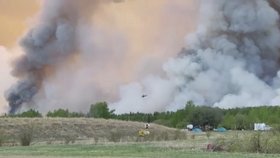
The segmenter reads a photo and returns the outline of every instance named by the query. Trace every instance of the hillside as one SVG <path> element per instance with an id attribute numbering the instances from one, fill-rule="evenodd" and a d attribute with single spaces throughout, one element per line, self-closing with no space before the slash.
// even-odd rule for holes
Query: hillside
<path id="1" fill-rule="evenodd" d="M 0 118 L 0 131 L 3 138 L 3 135 L 9 144 L 7 145 L 17 145 L 21 136 L 27 133 L 32 133 L 33 142 L 40 143 L 44 142 L 49 143 L 67 143 L 81 141 L 88 143 L 107 142 L 132 141 L 139 141 L 138 131 L 144 128 L 144 124 L 137 122 L 122 121 L 112 120 L 98 119 L 88 118 Z M 176 139 L 178 136 L 178 130 L 154 124 L 151 124 L 151 127 L 149 128 L 150 134 L 149 136 L 143 139 L 155 140 L 159 140 Z"/>

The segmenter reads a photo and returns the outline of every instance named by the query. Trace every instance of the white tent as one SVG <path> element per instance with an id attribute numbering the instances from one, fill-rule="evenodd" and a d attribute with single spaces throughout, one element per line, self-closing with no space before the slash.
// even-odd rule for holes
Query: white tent
<path id="1" fill-rule="evenodd" d="M 254 130 L 257 131 L 267 131 L 271 129 L 272 128 L 264 123 L 254 123 Z"/>

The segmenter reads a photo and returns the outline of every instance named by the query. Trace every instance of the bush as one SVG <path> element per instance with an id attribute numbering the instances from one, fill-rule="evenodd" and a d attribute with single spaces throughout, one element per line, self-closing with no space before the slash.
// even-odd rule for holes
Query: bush
<path id="1" fill-rule="evenodd" d="M 261 151 L 262 153 L 279 154 L 280 152 L 279 145 L 280 147 L 280 133 L 274 133 L 273 131 L 271 132 L 265 133 L 265 135 L 262 135 L 261 140 L 261 147 L 262 151 Z"/>
<path id="2" fill-rule="evenodd" d="M 71 141 L 72 144 L 74 144 L 76 140 L 76 136 L 72 135 L 65 135 L 63 136 L 64 140 L 64 143 L 68 145 Z"/>
<path id="3" fill-rule="evenodd" d="M 109 141 L 114 142 L 120 142 L 122 135 L 122 133 L 120 131 L 116 130 L 111 130 L 110 133 Z"/>
<path id="4" fill-rule="evenodd" d="M 23 127 L 20 132 L 21 132 L 19 136 L 20 140 L 20 144 L 23 146 L 29 146 L 31 143 L 33 139 L 34 130 L 34 126 L 32 125 L 28 125 L 24 127 Z"/>
<path id="5" fill-rule="evenodd" d="M 226 143 L 224 138 L 222 137 L 218 137 L 220 138 L 217 138 L 213 144 L 208 144 L 207 146 L 207 150 L 212 151 L 224 151 L 226 146 Z"/>
<path id="6" fill-rule="evenodd" d="M 250 145 L 250 149 L 248 149 L 252 151 L 250 152 L 261 152 L 263 151 L 261 145 L 261 132 L 254 132 L 256 133 L 252 134 L 251 138 L 249 139 L 250 143 L 249 141 Z"/>
<path id="7" fill-rule="evenodd" d="M 4 141 L 5 137 L 4 131 L 0 130 L 0 147 L 3 146 Z"/>
<path id="8" fill-rule="evenodd" d="M 93 136 L 95 144 L 98 144 L 99 140 L 99 137 L 96 135 Z"/>
<path id="9" fill-rule="evenodd" d="M 280 152 L 279 148 L 280 144 L 280 134 L 276 135 L 271 132 L 253 132 L 255 133 L 245 134 L 241 136 L 235 136 L 231 138 L 220 138 L 216 139 L 212 146 L 213 146 L 213 151 L 215 148 L 219 149 L 223 149 L 221 150 L 215 150 L 218 151 L 239 152 L 249 152 L 256 153 L 256 152 L 260 153 L 279 154 Z"/>

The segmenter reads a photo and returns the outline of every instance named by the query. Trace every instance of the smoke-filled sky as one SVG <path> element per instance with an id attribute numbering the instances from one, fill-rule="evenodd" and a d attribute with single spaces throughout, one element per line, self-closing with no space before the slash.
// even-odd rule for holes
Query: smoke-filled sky
<path id="1" fill-rule="evenodd" d="M 0 28 L 0 72 L 1 76 L 0 81 L 0 114 L 7 110 L 7 103 L 4 97 L 4 93 L 16 80 L 9 74 L 12 68 L 9 63 L 17 54 L 15 49 L 17 41 L 26 29 L 30 19 L 39 8 L 39 3 L 34 0 L 27 0 L 23 1 L 13 0 L 0 0 L 0 19 L 1 23 Z"/>
<path id="2" fill-rule="evenodd" d="M 83 22 L 77 26 L 79 33 L 78 41 L 81 55 L 73 55 L 63 62 L 62 66 L 56 66 L 55 71 L 48 72 L 43 76 L 47 78 L 41 83 L 42 85 L 36 96 L 22 107 L 35 107 L 45 112 L 52 109 L 61 108 L 67 108 L 78 111 L 87 111 L 90 104 L 95 102 L 104 100 L 112 102 L 118 99 L 118 90 L 120 86 L 137 80 L 151 73 L 161 73 L 161 65 L 168 58 L 174 56 L 183 48 L 185 35 L 195 30 L 197 11 L 197 5 L 194 1 L 176 0 L 172 1 L 166 0 L 130 0 L 119 3 L 93 4 L 94 1 L 82 1 L 79 9 L 69 7 L 61 14 L 72 14 L 71 12 L 80 12 L 80 10 L 86 10 L 89 17 L 88 22 Z M 18 56 L 29 51 L 23 41 L 28 37 L 28 32 L 33 29 L 40 31 L 40 19 L 49 20 L 51 16 L 57 16 L 51 14 L 59 7 L 60 3 L 65 3 L 61 0 L 57 1 L 54 0 L 47 3 L 37 0 L 18 1 L 16 0 L 0 0 L 1 14 L 1 36 L 0 40 L 1 50 L 1 82 L 0 91 L 5 94 L 1 95 L 0 105 L 3 113 L 7 108 L 8 104 L 2 96 L 6 96 L 11 90 L 19 86 L 10 86 L 17 80 L 10 74 L 11 70 L 15 76 L 21 80 L 26 80 L 22 73 L 14 74 L 20 69 L 15 68 L 10 64 L 11 60 L 17 60 Z M 86 3 L 97 6 L 87 7 Z"/>
<path id="3" fill-rule="evenodd" d="M 227 108 L 244 106 L 279 105 L 280 99 L 280 44 L 279 14 L 276 9 L 275 5 L 278 0 L 199 0 L 78 0 L 58 0 L 24 1 L 31 6 L 17 6 L 19 1 L 1 0 L 1 7 L 11 9 L 2 11 L 1 16 L 1 51 L 1 90 L 7 102 L 2 101 L 0 111 L 13 113 L 29 108 L 36 108 L 43 112 L 59 108 L 67 108 L 74 111 L 88 111 L 90 104 L 100 101 L 107 101 L 111 109 L 115 109 L 117 113 L 132 112 L 149 112 L 171 110 L 175 110 L 184 106 L 187 101 L 191 100 L 200 105 L 216 106 Z M 5 27 L 13 32 L 5 31 Z M 11 65 L 6 64 L 13 59 Z M 12 12 L 17 9 L 17 13 Z"/>
<path id="4" fill-rule="evenodd" d="M 171 58 L 163 64 L 164 75 L 159 75 L 151 74 L 135 82 L 122 86 L 119 91 L 120 97 L 120 101 L 111 104 L 119 112 L 140 111 L 145 112 L 167 110 L 174 110 L 184 107 L 187 101 L 192 100 L 195 104 L 221 107 L 226 108 L 250 106 L 271 105 L 279 105 L 280 99 L 280 72 L 279 53 L 280 45 L 279 14 L 275 8 L 280 8 L 275 6 L 280 4 L 278 0 L 236 0 L 232 1 L 226 0 L 202 0 L 199 7 L 198 24 L 195 32 L 186 36 L 186 43 L 185 48 L 177 57 Z M 144 93 L 149 97 L 143 98 L 138 97 Z"/>

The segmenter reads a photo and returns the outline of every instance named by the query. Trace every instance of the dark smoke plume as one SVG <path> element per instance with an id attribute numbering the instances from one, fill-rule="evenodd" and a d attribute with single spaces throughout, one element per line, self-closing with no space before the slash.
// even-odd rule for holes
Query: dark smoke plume
<path id="1" fill-rule="evenodd" d="M 43 3 L 43 8 L 40 14 L 37 22 L 33 28 L 31 28 L 21 40 L 20 45 L 23 49 L 25 53 L 14 63 L 14 67 L 12 74 L 20 80 L 6 92 L 6 98 L 9 103 L 10 109 L 10 113 L 14 113 L 25 103 L 29 103 L 42 86 L 42 82 L 61 64 L 68 60 L 70 57 L 79 52 L 79 47 L 77 37 L 77 31 L 80 26 L 90 20 L 92 13 L 99 4 L 108 1 L 90 0 L 45 0 Z"/>

